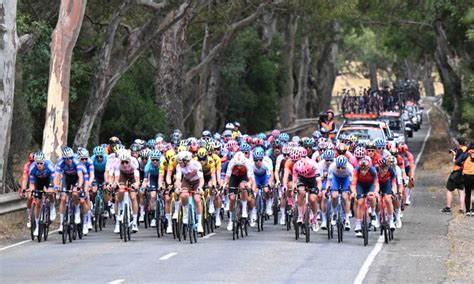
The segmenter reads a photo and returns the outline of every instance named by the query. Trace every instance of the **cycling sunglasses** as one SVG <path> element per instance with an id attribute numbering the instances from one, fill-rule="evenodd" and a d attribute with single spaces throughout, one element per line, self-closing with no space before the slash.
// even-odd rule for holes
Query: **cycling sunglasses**
<path id="1" fill-rule="evenodd" d="M 44 162 L 38 162 L 35 164 L 40 165 L 44 165 Z"/>
<path id="2" fill-rule="evenodd" d="M 329 162 L 333 162 L 335 160 L 331 159 L 327 159 L 324 161 Z"/>
<path id="3" fill-rule="evenodd" d="M 98 155 L 97 157 L 98 159 L 102 159 L 104 157 L 102 155 Z"/>
<path id="4" fill-rule="evenodd" d="M 127 161 L 121 161 L 121 164 L 129 164 L 129 162 Z"/>
<path id="5" fill-rule="evenodd" d="M 254 159 L 255 162 L 262 162 L 263 159 Z"/>
<path id="6" fill-rule="evenodd" d="M 160 160 L 156 159 L 151 159 L 152 162 L 158 162 Z"/>
<path id="7" fill-rule="evenodd" d="M 342 170 L 346 169 L 346 167 L 337 167 L 338 170 Z"/>
<path id="8" fill-rule="evenodd" d="M 367 152 L 375 152 L 375 150 L 373 149 L 368 149 Z"/>
<path id="9" fill-rule="evenodd" d="M 85 158 L 80 158 L 81 161 L 87 161 L 89 159 Z"/>

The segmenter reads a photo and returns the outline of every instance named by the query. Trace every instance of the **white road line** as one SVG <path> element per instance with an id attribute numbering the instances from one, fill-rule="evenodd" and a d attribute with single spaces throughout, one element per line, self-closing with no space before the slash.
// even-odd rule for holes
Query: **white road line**
<path id="1" fill-rule="evenodd" d="M 169 259 L 174 256 L 178 254 L 175 252 L 171 252 L 173 253 L 170 253 L 160 258 L 160 260 L 165 260 Z"/>
<path id="2" fill-rule="evenodd" d="M 202 239 L 206 239 L 211 237 L 215 235 L 217 233 L 211 233 L 203 237 L 202 238 Z"/>
<path id="3" fill-rule="evenodd" d="M 117 284 L 121 283 L 125 281 L 125 279 L 119 279 L 115 280 L 108 282 L 108 284 Z"/>
<path id="4" fill-rule="evenodd" d="M 355 280 L 354 279 L 354 284 L 361 284 L 363 281 L 372 263 L 377 255 L 381 250 L 384 242 L 384 238 L 381 235 L 378 239 L 376 244 L 369 255 L 368 256 L 361 267 L 357 276 Z"/>
<path id="5" fill-rule="evenodd" d="M 383 236 L 380 236 L 376 244 L 364 262 L 359 271 L 355 280 L 354 279 L 354 284 L 361 284 L 365 278 L 372 263 L 377 255 L 381 250 L 383 246 L 384 242 L 384 240 Z M 430 136 L 432 127 L 430 126 L 426 135 L 419 153 L 418 154 L 415 163 L 415 170 L 417 166 L 420 160 L 424 150 L 426 144 L 428 139 Z M 430 108 L 427 112 L 428 120 L 430 123 L 429 113 L 431 112 L 432 108 Z"/>
<path id="6" fill-rule="evenodd" d="M 32 241 L 30 238 L 29 240 L 25 240 L 11 245 L 0 248 L 0 251 L 2 251 L 18 246 Z M 48 235 L 50 235 L 50 234 L 58 232 L 58 230 L 53 230 L 55 231 L 50 231 Z"/>

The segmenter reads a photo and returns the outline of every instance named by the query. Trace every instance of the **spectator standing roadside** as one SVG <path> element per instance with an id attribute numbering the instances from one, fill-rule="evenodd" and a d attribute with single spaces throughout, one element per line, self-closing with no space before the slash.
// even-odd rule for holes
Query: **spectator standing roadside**
<path id="1" fill-rule="evenodd" d="M 465 190 L 465 208 L 468 216 L 474 216 L 474 209 L 471 208 L 472 202 L 471 194 L 474 187 L 474 143 L 471 142 L 468 147 L 466 152 L 460 155 L 456 161 L 456 165 L 462 166 L 463 181 Z"/>
<path id="2" fill-rule="evenodd" d="M 465 198 L 465 194 L 463 182 L 463 170 L 462 166 L 456 165 L 456 161 L 463 153 L 467 151 L 466 141 L 464 137 L 459 137 L 454 140 L 456 147 L 455 149 L 451 149 L 450 152 L 452 155 L 453 169 L 448 178 L 446 185 L 447 192 L 446 193 L 446 207 L 441 210 L 442 213 L 451 213 L 451 209 L 453 197 L 453 192 L 458 189 L 460 209 L 460 213 L 465 213 L 465 204 L 464 200 Z"/>

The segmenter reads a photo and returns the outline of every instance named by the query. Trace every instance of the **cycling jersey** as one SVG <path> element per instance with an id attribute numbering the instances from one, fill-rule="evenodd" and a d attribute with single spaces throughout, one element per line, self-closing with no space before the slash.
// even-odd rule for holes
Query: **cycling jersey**
<path id="1" fill-rule="evenodd" d="M 153 189 L 158 187 L 158 178 L 160 174 L 160 165 L 154 166 L 153 161 L 152 163 L 151 159 L 148 159 L 148 161 L 145 166 L 144 169 L 144 178 L 148 179 L 150 188 L 152 188 Z"/>
<path id="2" fill-rule="evenodd" d="M 273 169 L 273 167 L 272 162 L 270 158 L 265 156 L 262 162 L 260 167 L 257 167 L 255 161 L 253 164 L 255 180 L 256 180 L 256 186 L 262 185 L 265 186 L 268 184 L 268 180 L 272 173 Z"/>
<path id="3" fill-rule="evenodd" d="M 214 172 L 215 174 L 215 164 L 214 159 L 213 159 L 210 157 L 206 157 L 206 160 L 204 165 L 202 165 L 200 161 L 198 161 L 201 165 L 203 173 L 204 176 L 207 177 L 211 176 Z M 197 161 L 197 157 L 195 157 L 196 162 Z"/>
<path id="4" fill-rule="evenodd" d="M 380 187 L 380 191 L 384 194 L 393 194 L 392 189 L 392 182 L 396 179 L 396 175 L 394 170 L 390 167 L 385 173 L 381 173 L 381 170 L 379 169 L 377 174 L 378 174 L 379 181 Z"/>
<path id="5" fill-rule="evenodd" d="M 74 158 L 71 159 L 71 163 L 70 165 L 66 164 L 65 159 L 61 158 L 57 163 L 55 168 L 55 172 L 61 174 L 63 174 L 67 176 L 77 176 L 78 172 L 80 171 L 85 174 L 87 173 L 87 169 L 85 167 L 82 163 L 80 163 L 78 159 Z"/>
<path id="6" fill-rule="evenodd" d="M 221 170 L 222 168 L 222 164 L 221 159 L 217 154 L 213 153 L 212 156 L 211 156 L 215 163 L 215 169 L 217 170 Z"/>
<path id="7" fill-rule="evenodd" d="M 88 182 L 90 178 L 90 174 L 94 172 L 95 171 L 94 168 L 93 161 L 89 158 L 84 162 L 80 161 L 85 168 L 86 168 L 86 172 L 84 174 L 84 179 L 87 183 Z"/>
<path id="8" fill-rule="evenodd" d="M 346 168 L 343 170 L 337 170 L 336 163 L 333 162 L 329 167 L 328 174 L 328 178 L 331 182 L 331 191 L 338 191 L 341 186 L 343 192 L 348 192 L 352 178 L 352 175 L 354 171 L 354 169 L 350 163 L 347 163 Z"/>
<path id="9" fill-rule="evenodd" d="M 254 178 L 254 172 L 252 163 L 249 158 L 245 160 L 244 165 L 240 166 L 236 166 L 234 161 L 236 160 L 232 159 L 227 167 L 226 176 L 230 177 L 231 175 L 233 176 L 237 176 L 241 177 L 247 175 L 248 178 Z"/>
<path id="10" fill-rule="evenodd" d="M 176 178 L 179 179 L 183 179 L 192 182 L 196 181 L 203 177 L 203 172 L 201 164 L 197 161 L 193 160 L 191 160 L 185 165 L 187 166 L 183 167 L 182 166 L 178 164 L 176 168 Z"/>
<path id="11" fill-rule="evenodd" d="M 275 164 L 275 170 L 279 173 L 281 173 L 283 170 L 286 162 L 288 158 L 287 156 L 285 159 L 285 155 L 281 154 L 277 157 Z"/>
<path id="12" fill-rule="evenodd" d="M 307 167 L 306 169 L 307 173 L 303 175 L 297 172 L 295 167 L 293 167 L 292 174 L 292 176 L 293 180 L 297 180 L 299 176 L 300 177 L 303 177 L 308 179 L 311 178 L 319 177 L 321 176 L 321 172 L 318 166 L 317 162 L 309 158 L 303 158 L 306 162 L 308 166 Z"/>
<path id="13" fill-rule="evenodd" d="M 136 158 L 132 157 L 128 164 L 124 164 L 118 159 L 116 159 L 120 162 L 114 164 L 114 175 L 117 176 L 124 175 L 128 176 L 139 177 L 138 162 Z"/>
<path id="14" fill-rule="evenodd" d="M 36 184 L 38 180 L 46 180 L 51 184 L 53 183 L 55 174 L 55 170 L 54 166 L 51 161 L 47 160 L 44 163 L 44 169 L 40 171 L 37 166 L 36 162 L 31 163 L 31 165 L 29 171 L 29 180 L 30 184 Z"/>
<path id="15" fill-rule="evenodd" d="M 93 162 L 94 168 L 96 173 L 104 173 L 106 169 L 107 159 L 108 159 L 108 155 L 103 155 L 103 157 L 102 161 L 99 161 L 96 156 L 97 155 L 93 155 L 91 158 L 92 162 Z"/>

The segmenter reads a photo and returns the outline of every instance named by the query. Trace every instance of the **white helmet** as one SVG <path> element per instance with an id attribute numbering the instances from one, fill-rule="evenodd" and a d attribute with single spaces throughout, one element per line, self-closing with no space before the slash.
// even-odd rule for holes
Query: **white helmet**
<path id="1" fill-rule="evenodd" d="M 120 149 L 117 153 L 117 155 L 121 162 L 122 161 L 130 161 L 131 159 L 131 157 L 128 151 L 124 149 Z"/>
<path id="2" fill-rule="evenodd" d="M 183 152 L 179 152 L 176 157 L 178 161 L 190 161 L 192 158 L 192 153 L 191 153 L 188 151 L 181 151 Z"/>
<path id="3" fill-rule="evenodd" d="M 233 123 L 227 123 L 225 127 L 225 129 L 232 130 L 234 130 L 235 127 Z"/>
<path id="4" fill-rule="evenodd" d="M 239 151 L 239 152 L 236 153 L 233 158 L 235 165 L 240 166 L 244 165 L 246 160 L 245 154 L 244 153 Z"/>

